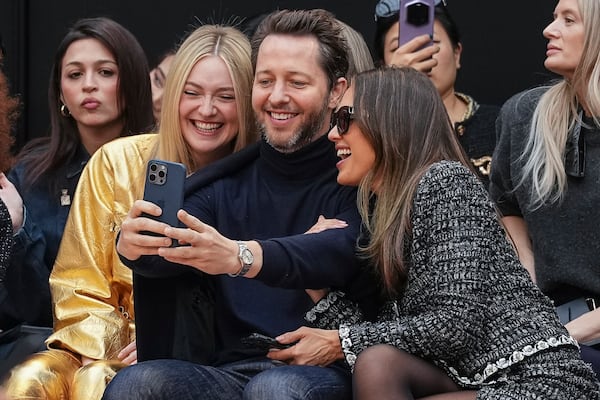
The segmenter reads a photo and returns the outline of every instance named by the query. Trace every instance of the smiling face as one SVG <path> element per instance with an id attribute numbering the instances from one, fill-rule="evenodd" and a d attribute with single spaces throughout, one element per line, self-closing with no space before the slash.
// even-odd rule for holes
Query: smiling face
<path id="1" fill-rule="evenodd" d="M 287 153 L 296 151 L 327 132 L 329 114 L 335 105 L 335 101 L 345 88 L 345 83 L 334 85 L 334 89 L 330 92 L 328 79 L 319 62 L 319 47 L 317 39 L 311 36 L 299 36 L 272 34 L 266 37 L 260 46 L 257 58 L 255 77 L 252 94 L 252 103 L 258 122 L 262 127 L 265 138 L 269 144 L 279 151 Z"/>
<path id="2" fill-rule="evenodd" d="M 544 64 L 547 69 L 568 79 L 571 78 L 582 57 L 585 35 L 583 20 L 580 13 L 577 0 L 560 0 L 557 5 L 554 12 L 554 20 L 544 29 L 543 34 L 548 41 L 546 57 Z"/>
<path id="3" fill-rule="evenodd" d="M 114 137 L 118 136 L 123 126 L 122 111 L 118 103 L 118 97 L 119 69 L 114 57 L 108 49 L 97 39 L 87 38 L 78 40 L 69 45 L 61 62 L 61 100 L 69 110 L 72 117 L 76 122 L 81 135 L 87 135 L 87 132 L 94 132 L 110 130 L 115 132 Z"/>
<path id="4" fill-rule="evenodd" d="M 220 158 L 231 152 L 232 141 L 236 136 L 239 130 L 239 126 L 237 108 L 233 82 L 226 64 L 219 56 L 208 56 L 199 60 L 192 69 L 184 86 L 179 105 L 179 118 L 183 136 L 193 153 L 195 161 L 200 165 L 204 165 L 208 158 L 212 160 Z"/>
<path id="5" fill-rule="evenodd" d="M 356 121 L 351 121 L 346 133 L 340 135 L 337 125 L 332 128 L 328 135 L 329 140 L 335 143 L 336 151 L 341 160 L 336 164 L 338 171 L 338 175 L 337 180 L 339 184 L 350 186 L 358 186 L 363 177 L 371 170 L 375 162 L 375 152 L 372 145 L 360 129 Z M 352 106 L 354 95 L 352 85 L 343 96 L 340 106 Z"/>

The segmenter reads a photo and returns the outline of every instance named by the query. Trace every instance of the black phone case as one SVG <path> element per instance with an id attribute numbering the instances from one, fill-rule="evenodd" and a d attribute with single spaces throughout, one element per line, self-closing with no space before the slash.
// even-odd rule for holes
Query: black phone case
<path id="1" fill-rule="evenodd" d="M 250 348 L 262 350 L 267 352 L 271 349 L 283 349 L 288 348 L 292 346 L 297 343 L 285 344 L 279 343 L 278 341 L 271 337 L 257 333 L 253 333 L 248 336 L 241 339 L 243 345 Z"/>
<path id="2" fill-rule="evenodd" d="M 186 175 L 186 169 L 184 164 L 154 159 L 149 161 L 147 166 L 143 199 L 150 202 L 154 203 L 162 209 L 162 214 L 158 216 L 145 215 L 145 216 L 165 223 L 174 227 L 179 227 L 180 223 L 177 217 L 177 211 L 183 207 L 184 186 Z"/>

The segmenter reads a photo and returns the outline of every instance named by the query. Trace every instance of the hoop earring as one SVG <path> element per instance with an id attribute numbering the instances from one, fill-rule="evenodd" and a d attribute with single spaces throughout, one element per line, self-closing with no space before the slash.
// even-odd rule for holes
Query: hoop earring
<path id="1" fill-rule="evenodd" d="M 64 103 L 60 107 L 60 113 L 63 117 L 67 118 L 71 117 L 71 114 L 69 110 Z"/>

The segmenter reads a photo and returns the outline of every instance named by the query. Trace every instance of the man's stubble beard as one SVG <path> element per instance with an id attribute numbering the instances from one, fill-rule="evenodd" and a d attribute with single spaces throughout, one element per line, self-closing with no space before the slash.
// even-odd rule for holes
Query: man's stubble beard
<path id="1" fill-rule="evenodd" d="M 323 126 L 325 121 L 329 114 L 328 103 L 328 99 L 326 99 L 321 108 L 321 112 L 310 114 L 308 121 L 301 125 L 288 141 L 284 143 L 274 143 L 274 141 L 270 139 L 270 136 L 267 132 L 265 124 L 260 124 L 261 133 L 265 141 L 276 150 L 283 153 L 292 153 L 302 148 L 312 142 L 315 138 L 322 133 L 318 131 Z"/>

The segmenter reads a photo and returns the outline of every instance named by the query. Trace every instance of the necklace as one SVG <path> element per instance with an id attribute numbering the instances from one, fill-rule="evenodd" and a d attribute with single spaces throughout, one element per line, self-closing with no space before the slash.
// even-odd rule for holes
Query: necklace
<path id="1" fill-rule="evenodd" d="M 454 125 L 454 129 L 458 136 L 462 136 L 465 132 L 466 128 L 464 124 L 468 119 L 472 117 L 479 105 L 475 102 L 473 98 L 469 96 L 459 92 L 455 92 L 455 96 L 466 105 L 466 109 L 462 116 L 461 120 L 456 122 Z"/>
<path id="2" fill-rule="evenodd" d="M 71 203 L 71 198 L 69 194 L 68 193 L 68 189 L 61 189 L 61 191 L 60 202 L 61 206 L 69 206 Z"/>

